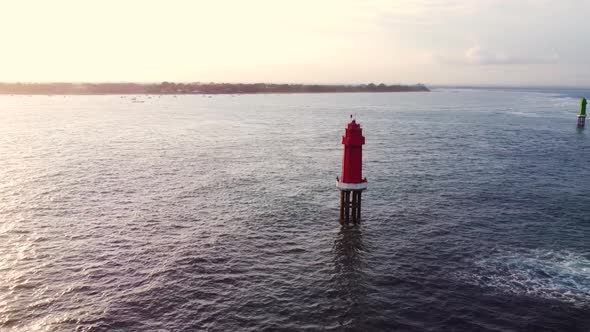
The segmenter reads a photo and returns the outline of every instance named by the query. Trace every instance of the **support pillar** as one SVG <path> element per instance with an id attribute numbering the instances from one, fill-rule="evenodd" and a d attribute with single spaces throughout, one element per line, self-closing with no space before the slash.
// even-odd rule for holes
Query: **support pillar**
<path id="1" fill-rule="evenodd" d="M 345 193 L 344 191 L 340 191 L 340 223 L 342 224 L 344 223 L 344 219 L 345 201 Z"/>
<path id="2" fill-rule="evenodd" d="M 357 193 L 356 191 L 352 191 L 351 193 L 352 195 L 351 206 L 352 222 L 356 224 L 357 220 Z"/>
<path id="3" fill-rule="evenodd" d="M 362 191 L 358 191 L 357 194 L 357 218 L 356 218 L 358 223 L 362 222 L 361 221 L 361 197 Z"/>
<path id="4" fill-rule="evenodd" d="M 348 224 L 352 221 L 353 224 L 358 224 L 361 220 L 361 190 L 342 190 L 340 198 L 340 224 Z"/>
<path id="5" fill-rule="evenodd" d="M 582 128 L 586 127 L 585 126 L 585 122 L 586 116 L 584 115 L 578 115 L 577 127 Z"/>
<path id="6" fill-rule="evenodd" d="M 345 223 L 348 224 L 350 220 L 350 191 L 345 191 Z"/>

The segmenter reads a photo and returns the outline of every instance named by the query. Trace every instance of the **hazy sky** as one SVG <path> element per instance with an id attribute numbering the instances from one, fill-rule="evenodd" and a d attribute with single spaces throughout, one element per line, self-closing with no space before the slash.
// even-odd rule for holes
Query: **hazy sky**
<path id="1" fill-rule="evenodd" d="M 157 0 L 0 0 L 0 81 L 170 81 L 356 83 L 364 82 L 450 84 L 590 85 L 590 0 L 281 0 L 209 0 L 205 1 Z"/>

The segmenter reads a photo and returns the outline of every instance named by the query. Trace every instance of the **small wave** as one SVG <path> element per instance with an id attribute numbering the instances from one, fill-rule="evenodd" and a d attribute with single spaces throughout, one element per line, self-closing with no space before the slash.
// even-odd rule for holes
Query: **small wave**
<path id="1" fill-rule="evenodd" d="M 531 112 L 513 111 L 508 111 L 505 113 L 517 116 L 528 117 L 538 117 L 541 116 L 537 113 Z"/>
<path id="2" fill-rule="evenodd" d="M 518 295 L 532 296 L 585 305 L 590 305 L 590 260 L 582 255 L 574 253 L 561 251 L 534 250 L 529 252 L 517 253 L 504 253 L 479 260 L 474 263 L 474 271 L 460 274 L 459 279 L 481 287 Z"/>

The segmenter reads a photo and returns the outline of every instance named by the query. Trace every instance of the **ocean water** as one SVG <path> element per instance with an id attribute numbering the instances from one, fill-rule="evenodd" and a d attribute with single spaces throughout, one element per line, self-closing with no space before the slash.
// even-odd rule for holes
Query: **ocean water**
<path id="1" fill-rule="evenodd" d="M 590 129 L 576 130 L 580 91 L 436 89 L 429 93 L 173 96 L 137 96 L 137 103 L 129 96 L 0 96 L 0 331 L 361 331 L 384 330 L 417 331 L 590 331 Z M 338 222 L 339 193 L 334 185 L 341 166 L 342 146 L 339 141 L 351 113 L 364 127 L 364 172 L 370 187 L 363 195 L 363 222 L 359 227 L 343 228 Z"/>

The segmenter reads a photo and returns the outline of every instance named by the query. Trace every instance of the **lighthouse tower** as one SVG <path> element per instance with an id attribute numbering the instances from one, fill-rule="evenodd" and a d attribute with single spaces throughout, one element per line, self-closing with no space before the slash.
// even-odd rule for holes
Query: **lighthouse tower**
<path id="1" fill-rule="evenodd" d="M 578 116 L 577 127 L 582 128 L 584 128 L 585 124 L 586 114 L 586 108 L 587 102 L 585 98 L 582 98 L 580 112 Z"/>
<path id="2" fill-rule="evenodd" d="M 340 223 L 347 224 L 351 221 L 355 224 L 360 222 L 361 218 L 361 192 L 367 188 L 367 179 L 362 177 L 362 147 L 365 143 L 365 139 L 362 133 L 362 129 L 354 118 L 347 126 L 345 130 L 345 134 L 342 138 L 342 143 L 344 146 L 344 151 L 341 177 L 337 177 L 337 181 L 336 185 L 340 192 Z"/>

